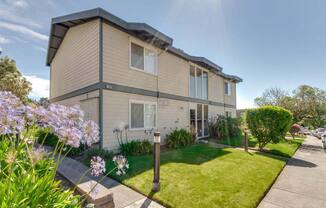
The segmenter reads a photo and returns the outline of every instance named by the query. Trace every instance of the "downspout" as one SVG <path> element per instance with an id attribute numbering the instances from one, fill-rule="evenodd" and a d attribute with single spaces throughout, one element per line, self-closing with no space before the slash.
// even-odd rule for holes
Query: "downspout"
<path id="1" fill-rule="evenodd" d="M 104 19 L 100 18 L 99 29 L 99 80 L 100 84 L 99 93 L 99 119 L 100 137 L 100 149 L 103 149 L 103 20 Z"/>

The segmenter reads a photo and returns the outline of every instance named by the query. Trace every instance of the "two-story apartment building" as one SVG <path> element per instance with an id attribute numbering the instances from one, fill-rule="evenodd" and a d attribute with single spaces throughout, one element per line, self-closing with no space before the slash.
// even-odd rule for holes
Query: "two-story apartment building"
<path id="1" fill-rule="evenodd" d="M 208 119 L 219 114 L 230 116 L 236 116 L 236 83 L 243 81 L 238 77 L 225 74 L 221 67 L 204 58 L 190 55 L 179 49 L 173 47 L 171 38 L 144 23 L 137 23 L 127 22 L 101 9 L 97 8 L 52 19 L 52 23 L 47 58 L 47 64 L 50 68 L 50 98 L 51 102 L 67 105 L 79 104 L 88 118 L 97 121 L 101 129 L 101 146 L 109 149 L 116 148 L 118 144 L 113 129 L 129 124 L 128 138 L 140 139 L 146 137 L 144 130 L 149 129 L 160 130 L 162 138 L 174 128 L 186 128 L 195 127 L 199 138 L 208 136 Z"/>

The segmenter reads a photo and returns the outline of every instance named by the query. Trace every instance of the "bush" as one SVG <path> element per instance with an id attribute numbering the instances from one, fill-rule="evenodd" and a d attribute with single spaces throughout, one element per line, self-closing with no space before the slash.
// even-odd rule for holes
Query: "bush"
<path id="1" fill-rule="evenodd" d="M 241 128 L 242 122 L 241 118 L 234 118 L 222 116 L 217 116 L 219 117 L 213 118 L 211 119 L 209 123 L 209 129 L 211 137 L 215 139 L 220 139 L 238 136 L 241 135 Z"/>
<path id="2" fill-rule="evenodd" d="M 270 142 L 277 143 L 283 138 L 284 138 L 290 127 L 293 118 L 292 113 L 285 109 L 280 107 L 272 106 L 266 106 L 256 109 L 251 109 L 247 111 L 247 119 L 248 127 L 250 130 L 252 135 L 257 138 L 260 150 L 262 150 L 266 144 Z"/>
<path id="3" fill-rule="evenodd" d="M 293 138 L 294 139 L 295 139 L 295 135 L 300 132 L 301 128 L 302 127 L 298 124 L 293 124 L 290 128 L 289 133 L 290 131 L 290 133 Z"/>
<path id="4" fill-rule="evenodd" d="M 166 140 L 165 141 L 168 148 L 178 148 L 188 146 L 193 144 L 195 140 L 194 139 L 191 133 L 189 132 L 185 129 L 176 129 L 166 136 Z"/>
<path id="5" fill-rule="evenodd" d="M 87 163 L 91 163 L 90 162 L 90 161 L 94 156 L 98 156 L 102 158 L 106 161 L 108 161 L 112 159 L 114 154 L 113 152 L 108 150 L 97 148 L 92 148 L 87 150 L 86 151 L 86 157 L 84 161 L 87 161 Z M 90 164 L 86 164 L 88 165 Z"/>
<path id="6" fill-rule="evenodd" d="M 229 135 L 227 136 L 232 137 L 233 137 L 241 135 L 241 131 L 242 119 L 240 118 L 234 118 L 228 117 L 227 119 L 227 123 L 228 131 Z"/>
<path id="7" fill-rule="evenodd" d="M 137 140 L 133 140 L 125 143 L 121 143 L 119 148 L 121 153 L 125 155 L 144 155 L 152 153 L 153 149 L 153 147 L 152 143 L 148 140 L 141 140 L 143 141 Z"/>
<path id="8" fill-rule="evenodd" d="M 59 139 L 56 135 L 52 133 L 47 129 L 38 129 L 35 135 L 35 136 L 38 140 L 38 143 L 42 144 L 47 146 L 54 147 L 56 146 L 59 140 Z M 76 148 L 66 145 L 65 146 L 62 153 L 72 157 L 80 154 L 85 150 L 85 146 L 82 144 L 81 143 L 79 148 Z"/>
<path id="9" fill-rule="evenodd" d="M 79 196 L 73 196 L 73 191 L 69 190 L 64 191 L 60 186 L 60 182 L 55 180 L 56 170 L 56 163 L 41 149 L 37 150 L 29 144 L 23 142 L 19 140 L 11 142 L 4 136 L 0 138 L 0 164 L 1 168 L 0 175 L 0 201 L 1 207 L 69 207 L 73 208 L 81 207 L 81 201 Z"/>

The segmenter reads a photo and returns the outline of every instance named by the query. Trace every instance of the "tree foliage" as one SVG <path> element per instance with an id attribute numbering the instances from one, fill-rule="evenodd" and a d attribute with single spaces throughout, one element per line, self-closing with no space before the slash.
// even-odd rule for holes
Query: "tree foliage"
<path id="1" fill-rule="evenodd" d="M 259 106 L 264 106 L 268 105 L 279 106 L 284 108 L 292 112 L 294 117 L 294 122 L 304 126 L 309 127 L 315 128 L 324 126 L 326 123 L 325 117 L 326 115 L 326 91 L 324 90 L 306 85 L 302 85 L 293 91 L 291 95 L 282 90 L 278 88 L 273 88 L 265 90 L 262 96 L 255 99 L 256 104 Z"/>
<path id="2" fill-rule="evenodd" d="M 293 124 L 290 128 L 289 133 L 290 131 L 290 133 L 293 138 L 294 139 L 295 139 L 295 135 L 300 132 L 301 128 L 302 127 L 298 124 Z"/>
<path id="3" fill-rule="evenodd" d="M 257 138 L 260 150 L 262 150 L 266 144 L 271 143 L 269 142 L 277 143 L 283 138 L 284 138 L 289 129 L 292 122 L 292 113 L 289 111 L 283 108 L 275 106 L 266 106 L 255 109 L 251 109 L 247 111 L 247 118 L 246 116 L 248 126 L 253 136 Z"/>
<path id="4" fill-rule="evenodd" d="M 31 83 L 24 78 L 21 74 L 17 68 L 15 61 L 7 57 L 3 57 L 1 58 L 0 59 L 0 91 L 10 91 L 18 97 L 24 102 L 25 102 L 29 101 L 27 97 L 31 90 L 32 90 L 31 85 Z"/>

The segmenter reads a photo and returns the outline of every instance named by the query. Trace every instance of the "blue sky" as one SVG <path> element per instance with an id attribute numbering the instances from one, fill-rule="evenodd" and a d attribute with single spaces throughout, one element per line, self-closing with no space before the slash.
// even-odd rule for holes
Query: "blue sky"
<path id="1" fill-rule="evenodd" d="M 279 87 L 291 90 L 302 84 L 308 84 L 326 90 L 326 1 L 322 0 L 245 0 L 149 0 L 56 0 L 0 0 L 0 47 L 3 51 L 2 55 L 7 55 L 16 60 L 18 67 L 27 78 L 33 82 L 34 89 L 32 96 L 36 97 L 46 95 L 48 89 L 49 69 L 45 65 L 46 50 L 51 18 L 70 13 L 93 8 L 100 7 L 128 21 L 145 22 L 173 38 L 174 45 L 193 55 L 204 56 L 223 67 L 226 73 L 237 75 L 243 78 L 245 82 L 238 84 L 238 108 L 252 107 L 254 98 L 261 95 L 263 90 L 270 87 Z"/>

